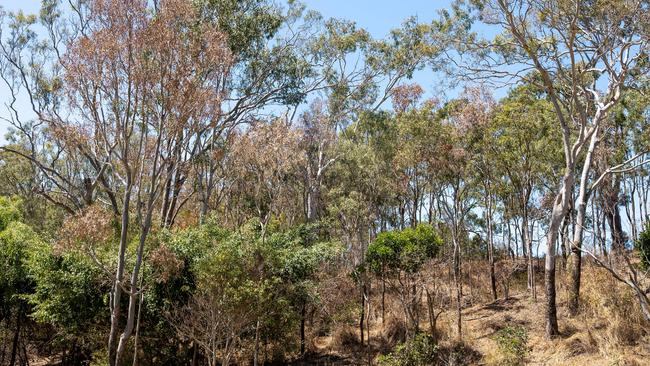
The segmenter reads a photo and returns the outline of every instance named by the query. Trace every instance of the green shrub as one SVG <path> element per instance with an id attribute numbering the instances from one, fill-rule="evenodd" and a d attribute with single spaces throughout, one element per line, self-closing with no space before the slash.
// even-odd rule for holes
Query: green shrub
<path id="1" fill-rule="evenodd" d="M 508 326 L 496 332 L 495 340 L 498 346 L 500 352 L 503 357 L 501 365 L 523 365 L 525 356 L 526 356 L 528 349 L 527 345 L 528 337 L 526 329 L 521 326 Z"/>
<path id="2" fill-rule="evenodd" d="M 650 223 L 648 223 L 644 231 L 640 233 L 638 240 L 635 243 L 635 247 L 639 254 L 640 258 L 641 265 L 643 269 L 650 269 Z"/>
<path id="3" fill-rule="evenodd" d="M 421 333 L 412 339 L 398 345 L 395 348 L 390 354 L 379 357 L 378 364 L 381 366 L 426 366 L 434 364 L 438 350 L 438 347 L 431 336 Z"/>

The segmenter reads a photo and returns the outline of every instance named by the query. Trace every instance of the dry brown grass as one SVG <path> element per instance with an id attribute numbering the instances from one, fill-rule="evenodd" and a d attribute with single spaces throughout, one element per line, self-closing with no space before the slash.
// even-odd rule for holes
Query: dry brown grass
<path id="1" fill-rule="evenodd" d="M 558 318 L 562 335 L 550 341 L 545 336 L 543 269 L 538 267 L 538 299 L 534 302 L 526 289 L 526 272 L 514 273 L 510 281 L 510 298 L 505 300 L 499 287 L 499 300 L 492 302 L 489 287 L 489 274 L 487 263 L 479 261 L 468 264 L 464 283 L 463 338 L 465 347 L 473 353 L 470 364 L 493 365 L 502 364 L 503 358 L 494 339 L 497 332 L 507 326 L 521 326 L 525 328 L 528 336 L 528 353 L 525 359 L 526 365 L 587 365 L 591 366 L 620 365 L 650 365 L 650 325 L 644 321 L 635 299 L 628 289 L 615 281 L 605 272 L 589 264 L 583 267 L 580 314 L 569 318 L 566 307 L 568 283 L 568 272 L 558 267 Z M 346 323 L 333 324 L 327 336 L 320 336 L 314 344 L 314 349 L 318 352 L 333 354 L 367 363 L 368 352 L 374 360 L 378 354 L 385 354 L 404 338 L 406 332 L 402 309 L 395 295 L 389 292 L 386 296 L 386 318 L 382 326 L 380 306 L 380 293 L 375 285 L 371 298 L 370 335 L 371 349 L 359 344 L 358 312 L 346 310 Z M 453 306 L 438 319 L 438 333 L 441 350 L 457 349 L 456 338 L 455 315 Z M 437 270 L 424 274 L 424 280 L 446 282 L 448 273 Z M 425 303 L 423 299 L 421 331 L 429 331 Z M 507 271 L 507 263 L 501 263 L 497 270 Z M 342 284 L 341 288 L 351 289 L 348 285 Z"/>
<path id="2" fill-rule="evenodd" d="M 528 331 L 530 351 L 526 359 L 526 364 L 535 365 L 650 365 L 649 357 L 648 336 L 649 325 L 644 321 L 637 304 L 629 290 L 615 281 L 605 272 L 587 264 L 583 269 L 581 296 L 581 311 L 576 317 L 569 317 L 566 308 L 568 281 L 568 272 L 558 271 L 558 314 L 562 336 L 549 341 L 544 335 L 544 292 L 539 290 L 537 302 L 533 302 L 527 292 L 520 292 L 509 301 L 498 301 L 492 304 L 476 306 L 465 310 L 465 323 L 470 330 L 467 342 L 484 354 L 483 363 L 487 365 L 498 365 L 501 358 L 499 352 L 491 335 L 501 327 L 512 324 L 519 324 L 524 326 Z M 543 289 L 541 281 L 537 288 Z"/>

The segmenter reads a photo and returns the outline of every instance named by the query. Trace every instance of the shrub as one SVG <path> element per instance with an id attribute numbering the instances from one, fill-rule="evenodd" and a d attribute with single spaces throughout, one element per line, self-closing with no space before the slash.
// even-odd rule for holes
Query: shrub
<path id="1" fill-rule="evenodd" d="M 434 364 L 438 350 L 438 347 L 431 336 L 421 333 L 416 335 L 413 339 L 407 341 L 396 346 L 394 350 L 389 354 L 384 356 L 380 356 L 378 362 L 379 366 L 425 366 Z"/>
<path id="2" fill-rule="evenodd" d="M 639 253 L 641 265 L 643 269 L 650 269 L 650 223 L 648 223 L 644 231 L 640 233 L 638 240 L 635 243 L 635 248 Z"/>
<path id="3" fill-rule="evenodd" d="M 528 350 L 527 345 L 528 337 L 526 329 L 521 326 L 508 326 L 503 328 L 496 333 L 495 340 L 502 355 L 503 356 L 502 365 L 523 365 L 525 356 L 526 356 Z"/>

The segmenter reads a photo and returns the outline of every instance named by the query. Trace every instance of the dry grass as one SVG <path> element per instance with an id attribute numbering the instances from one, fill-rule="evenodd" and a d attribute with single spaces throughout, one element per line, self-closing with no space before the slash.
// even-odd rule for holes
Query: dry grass
<path id="1" fill-rule="evenodd" d="M 566 309 L 567 287 L 567 274 L 562 272 L 558 273 L 558 314 L 562 336 L 552 340 L 546 339 L 544 326 L 543 283 L 539 283 L 538 302 L 533 302 L 527 292 L 521 292 L 508 301 L 501 300 L 491 304 L 472 307 L 464 311 L 465 318 L 464 323 L 469 330 L 467 342 L 484 354 L 483 365 L 498 365 L 501 357 L 491 334 L 503 327 L 513 324 L 523 325 L 528 330 L 530 351 L 526 359 L 526 365 L 645 365 L 650 364 L 649 358 L 648 335 L 649 325 L 645 323 L 634 299 L 628 289 L 613 281 L 608 274 L 592 266 L 585 266 L 583 270 L 581 298 L 581 312 L 575 317 L 569 317 Z"/>
<path id="2" fill-rule="evenodd" d="M 526 329 L 528 340 L 528 352 L 525 359 L 526 365 L 587 365 L 591 366 L 620 365 L 650 365 L 650 325 L 644 321 L 635 299 L 628 289 L 616 282 L 606 273 L 590 265 L 583 266 L 580 314 L 569 318 L 566 307 L 568 280 L 568 272 L 558 268 L 558 318 L 562 335 L 550 341 L 545 336 L 543 273 L 540 267 L 537 277 L 538 299 L 534 302 L 526 289 L 526 273 L 515 273 L 510 282 L 510 299 L 502 299 L 502 292 L 499 288 L 499 300 L 492 302 L 489 287 L 488 268 L 485 262 L 474 262 L 469 265 L 464 284 L 463 335 L 465 352 L 471 355 L 467 364 L 502 365 L 504 359 L 494 339 L 497 332 L 507 326 L 521 326 Z M 371 347 L 361 345 L 359 339 L 357 312 L 348 312 L 346 325 L 340 323 L 326 336 L 320 336 L 313 346 L 316 352 L 333 354 L 367 364 L 368 354 L 375 360 L 377 355 L 386 353 L 404 338 L 406 331 L 401 307 L 393 294 L 386 293 L 386 318 L 382 325 L 380 309 L 380 293 L 372 293 L 371 302 L 370 331 Z M 441 350 L 457 350 L 454 310 L 443 313 L 438 322 L 438 333 Z M 425 274 L 424 278 L 446 282 L 440 272 Z M 425 310 L 423 306 L 421 327 L 423 331 L 429 331 Z"/>

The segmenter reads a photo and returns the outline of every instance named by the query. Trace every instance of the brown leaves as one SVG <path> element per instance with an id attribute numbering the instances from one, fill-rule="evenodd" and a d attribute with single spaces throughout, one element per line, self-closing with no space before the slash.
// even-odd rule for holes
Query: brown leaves
<path id="1" fill-rule="evenodd" d="M 163 244 L 151 252 L 150 260 L 154 273 L 154 277 L 158 283 L 165 283 L 181 272 L 184 267 L 184 262 L 180 259 L 166 246 Z"/>
<path id="2" fill-rule="evenodd" d="M 77 215 L 68 217 L 64 223 L 59 234 L 59 238 L 55 245 L 55 252 L 59 253 L 70 250 L 91 249 L 92 247 L 106 243 L 113 233 L 111 213 L 103 209 L 98 205 L 91 205 Z"/>
<path id="3" fill-rule="evenodd" d="M 299 151 L 301 136 L 300 132 L 292 128 L 282 120 L 276 120 L 268 124 L 260 122 L 255 124 L 247 131 L 235 139 L 232 152 L 237 158 L 239 164 L 233 167 L 234 170 L 255 172 L 269 178 L 276 177 L 289 173 L 296 168 L 303 158 Z"/>
<path id="4" fill-rule="evenodd" d="M 417 105 L 425 91 L 423 89 L 419 84 L 414 83 L 412 84 L 406 84 L 395 87 L 392 92 L 392 99 L 393 107 L 397 113 L 402 113 L 417 106 Z"/>
<path id="5" fill-rule="evenodd" d="M 281 206 L 285 208 L 292 204 L 299 193 L 294 191 L 295 187 L 290 184 L 299 173 L 299 169 L 304 163 L 304 153 L 300 148 L 302 133 L 298 130 L 293 128 L 285 122 L 279 119 L 269 123 L 257 122 L 242 134 L 233 137 L 231 154 L 232 158 L 228 163 L 228 171 L 234 179 L 234 183 L 230 193 L 235 197 L 239 197 L 239 203 L 247 206 L 246 202 L 254 202 L 254 215 L 263 219 L 268 219 L 268 215 Z"/>
<path id="6" fill-rule="evenodd" d="M 70 45 L 62 61 L 65 71 L 66 94 L 70 104 L 89 126 L 87 130 L 95 131 L 103 136 L 101 144 L 111 144 L 111 140 L 124 138 L 124 133 L 132 133 L 134 128 L 145 129 L 169 136 L 176 136 L 182 133 L 186 136 L 210 127 L 220 118 L 222 98 L 226 95 L 225 84 L 229 74 L 232 59 L 224 33 L 206 23 L 201 23 L 198 11 L 189 0 L 169 0 L 162 2 L 157 14 L 147 7 L 147 1 L 119 0 L 91 0 L 91 14 L 88 20 L 86 36 L 80 38 Z"/>
<path id="7" fill-rule="evenodd" d="M 485 126 L 490 120 L 491 115 L 496 103 L 490 91 L 485 88 L 479 87 L 465 88 L 462 96 L 465 101 L 455 114 L 455 125 L 458 135 L 469 133 L 471 130 Z"/>

